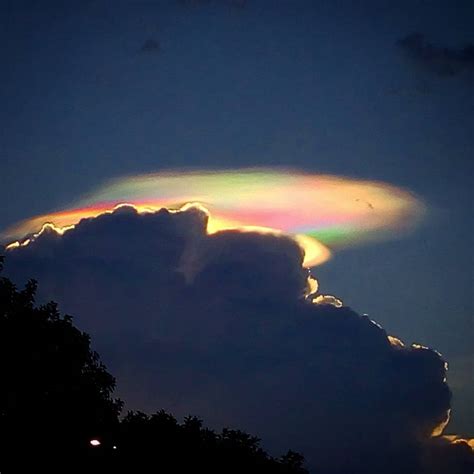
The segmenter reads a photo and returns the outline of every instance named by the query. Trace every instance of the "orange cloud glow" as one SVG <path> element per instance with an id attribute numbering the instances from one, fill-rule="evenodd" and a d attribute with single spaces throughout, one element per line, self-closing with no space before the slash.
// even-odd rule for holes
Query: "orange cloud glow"
<path id="1" fill-rule="evenodd" d="M 331 250 L 351 246 L 361 242 L 390 237 L 413 228 L 424 213 L 424 205 L 411 194 L 389 184 L 324 175 L 314 175 L 286 170 L 247 169 L 249 170 L 166 173 L 143 175 L 116 180 L 98 190 L 68 209 L 31 218 L 9 228 L 1 234 L 2 241 L 10 243 L 7 249 L 27 244 L 21 240 L 42 232 L 47 228 L 61 234 L 85 218 L 96 217 L 125 203 L 132 205 L 140 213 L 154 212 L 163 207 L 173 210 L 181 209 L 189 203 L 198 203 L 209 210 L 208 230 L 210 234 L 227 229 L 236 229 L 291 234 L 305 251 L 304 266 L 314 266 L 325 262 L 331 257 Z"/>

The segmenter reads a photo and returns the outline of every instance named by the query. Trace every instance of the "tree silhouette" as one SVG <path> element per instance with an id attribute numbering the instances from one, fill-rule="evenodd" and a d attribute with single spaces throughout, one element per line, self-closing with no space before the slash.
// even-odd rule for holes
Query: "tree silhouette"
<path id="1" fill-rule="evenodd" d="M 181 424 L 171 415 L 162 410 L 150 415 L 140 412 L 130 412 L 120 421 L 121 401 L 111 398 L 116 382 L 101 362 L 97 353 L 91 350 L 89 336 L 75 327 L 70 316 L 61 316 L 54 301 L 38 307 L 35 303 L 37 283 L 31 279 L 21 291 L 7 278 L 1 277 L 0 285 L 0 473 L 5 474 L 30 472 L 71 473 L 120 473 L 159 472 L 170 473 L 195 472 L 216 473 L 305 474 L 303 456 L 290 451 L 279 459 L 269 456 L 260 446 L 260 440 L 242 431 L 225 428 L 220 434 L 204 427 L 201 419 L 188 415 Z M 0 272 L 4 258 L 0 257 Z"/>
<path id="2" fill-rule="evenodd" d="M 39 306 L 35 306 L 36 282 L 31 279 L 21 291 L 7 278 L 1 277 L 0 282 L 0 372 L 2 379 L 0 394 L 0 467 L 2 472 L 21 472 L 22 465 L 34 458 L 39 462 L 56 460 L 58 469 L 65 457 L 79 457 L 83 451 L 87 450 L 91 439 L 115 429 L 122 402 L 110 398 L 116 381 L 106 370 L 96 353 L 90 349 L 90 337 L 73 326 L 71 316 L 61 316 L 54 302 Z M 3 258 L 0 262 L 0 270 L 3 265 Z M 51 469 L 56 468 L 53 461 Z"/>
<path id="3" fill-rule="evenodd" d="M 115 439 L 114 465 L 117 470 L 142 472 L 149 466 L 154 466 L 158 472 L 174 473 L 203 472 L 210 474 L 225 473 L 234 474 L 241 473 L 278 474 L 304 474 L 308 472 L 303 468 L 304 458 L 300 454 L 290 451 L 279 459 L 269 456 L 260 446 L 260 440 L 242 431 L 224 428 L 220 434 L 203 426 L 202 420 L 193 416 L 187 416 L 181 424 L 171 415 L 162 410 L 150 416 L 140 412 L 129 412 L 120 425 L 118 435 Z"/>

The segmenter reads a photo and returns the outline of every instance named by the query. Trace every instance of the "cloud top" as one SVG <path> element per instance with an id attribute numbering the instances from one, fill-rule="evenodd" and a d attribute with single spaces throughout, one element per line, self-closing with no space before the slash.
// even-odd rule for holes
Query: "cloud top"
<path id="1" fill-rule="evenodd" d="M 124 203 L 132 204 L 141 212 L 152 212 L 164 207 L 171 209 L 179 209 L 187 203 L 200 203 L 210 211 L 208 226 L 209 233 L 227 229 L 258 229 L 276 233 L 281 232 L 293 235 L 305 250 L 305 266 L 312 266 L 322 263 L 330 257 L 329 248 L 335 249 L 370 240 L 392 237 L 413 228 L 424 213 L 424 205 L 411 193 L 385 183 L 359 180 L 327 175 L 315 175 L 288 170 L 260 169 L 181 172 L 171 172 L 134 176 L 112 181 L 65 210 L 31 218 L 8 229 L 1 234 L 4 241 L 22 238 L 39 230 L 48 221 L 59 229 L 76 224 L 83 218 L 93 217 L 112 210 L 118 205 Z"/>

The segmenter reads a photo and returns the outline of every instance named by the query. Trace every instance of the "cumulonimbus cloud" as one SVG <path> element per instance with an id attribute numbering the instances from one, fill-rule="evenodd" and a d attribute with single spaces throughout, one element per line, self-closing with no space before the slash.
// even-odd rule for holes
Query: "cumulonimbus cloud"
<path id="1" fill-rule="evenodd" d="M 61 234 L 50 226 L 26 245 L 7 249 L 5 271 L 18 283 L 32 276 L 40 281 L 40 297 L 57 299 L 63 310 L 74 315 L 76 324 L 90 333 L 106 364 L 118 380 L 119 393 L 129 407 L 152 411 L 162 407 L 180 416 L 192 413 L 202 417 L 213 426 L 234 426 L 261 436 L 266 447 L 276 452 L 289 447 L 302 452 L 317 474 L 366 473 L 439 473 L 442 465 L 449 473 L 472 474 L 472 451 L 466 441 L 441 436 L 449 417 L 451 393 L 446 381 L 446 363 L 438 353 L 420 345 L 406 346 L 365 316 L 360 316 L 335 298 L 317 294 L 317 284 L 304 266 L 304 251 L 292 237 L 281 233 L 229 230 L 207 233 L 208 213 L 200 207 L 189 207 L 181 211 L 161 210 L 144 214 L 129 206 L 122 206 L 114 211 L 83 220 Z"/>

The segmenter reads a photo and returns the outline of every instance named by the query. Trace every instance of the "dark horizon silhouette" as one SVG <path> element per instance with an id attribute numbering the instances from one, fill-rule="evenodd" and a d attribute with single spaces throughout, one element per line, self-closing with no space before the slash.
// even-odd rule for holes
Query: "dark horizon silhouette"
<path id="1" fill-rule="evenodd" d="M 21 291 L 7 278 L 0 277 L 0 365 L 2 376 L 2 389 L 0 395 L 0 471 L 5 474 L 22 473 L 34 469 L 40 472 L 60 473 L 149 472 L 150 466 L 158 472 L 179 473 L 193 471 L 216 473 L 258 472 L 264 474 L 306 474 L 303 456 L 290 450 L 278 459 L 269 456 L 259 445 L 260 440 L 242 431 L 224 428 L 220 434 L 203 427 L 203 421 L 193 416 L 187 416 L 180 425 L 172 415 L 161 410 L 149 416 L 141 412 L 130 412 L 119 418 L 123 404 L 120 400 L 111 398 L 116 381 L 107 371 L 98 354 L 90 349 L 90 336 L 74 327 L 71 316 L 61 316 L 54 301 L 39 307 L 35 305 L 36 281 L 30 280 Z"/>

